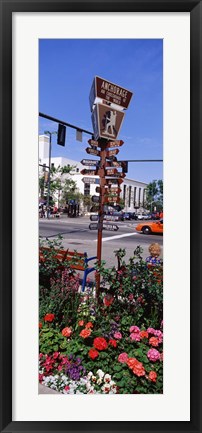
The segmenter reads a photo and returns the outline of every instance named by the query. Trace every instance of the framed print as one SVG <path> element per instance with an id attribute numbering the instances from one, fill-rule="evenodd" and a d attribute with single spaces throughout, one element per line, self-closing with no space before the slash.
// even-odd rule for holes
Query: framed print
<path id="1" fill-rule="evenodd" d="M 201 90 L 201 1 L 150 1 L 109 2 L 29 1 L 25 2 L 1 0 L 1 58 L 2 62 L 1 99 L 1 305 L 1 432 L 86 431 L 182 431 L 201 432 L 200 397 L 200 344 L 201 336 L 200 309 L 200 200 Z M 53 270 L 41 280 L 41 268 L 46 271 L 44 255 L 38 267 L 39 238 L 52 243 L 59 226 L 66 253 L 86 246 L 87 255 L 81 253 L 77 267 L 82 274 L 81 287 L 86 301 L 86 287 L 92 285 L 94 268 L 88 260 L 93 258 L 102 261 L 97 251 L 111 264 L 112 248 L 119 248 L 117 279 L 108 273 L 102 308 L 97 329 L 92 304 L 88 319 L 85 327 L 78 307 L 73 325 L 73 312 L 65 317 L 68 301 L 59 315 L 60 301 L 53 309 L 54 289 Z M 124 245 L 128 252 L 133 249 L 133 238 L 135 246 L 142 242 L 145 249 L 138 268 L 136 261 L 130 269 L 121 261 Z M 63 184 L 52 176 L 63 168 L 63 174 L 69 173 L 74 166 L 74 178 L 65 177 Z M 89 381 L 96 380 L 93 363 L 102 374 L 100 358 L 108 372 L 94 384 Z M 154 187 L 159 188 L 158 200 L 148 193 L 152 178 Z M 135 300 L 131 286 L 137 288 L 140 277 L 142 291 Z M 95 297 L 100 287 L 100 269 L 95 276 Z M 101 194 L 103 209 L 96 214 L 89 206 L 97 208 L 100 198 L 96 194 Z M 126 310 L 134 299 L 132 323 Z M 123 297 L 124 283 L 127 287 L 127 303 L 123 311 Z M 38 295 L 41 286 L 46 289 L 47 302 Z M 101 251 L 99 234 L 100 228 L 105 227 Z M 71 358 L 65 355 L 66 344 L 72 347 Z M 156 242 L 160 249 L 152 254 L 151 242 Z M 109 316 L 116 328 L 105 328 Z M 70 188 L 77 177 L 81 189 Z M 148 304 L 151 308 L 152 323 L 147 320 Z M 120 277 L 128 268 L 131 280 Z M 118 304 L 115 321 L 113 313 L 116 298 Z M 164 263 L 163 286 L 159 273 Z M 63 377 L 63 382 L 59 389 L 55 380 Z M 122 290 L 117 296 L 112 290 L 115 286 Z M 141 162 L 152 164 L 141 171 Z M 164 213 L 164 234 L 162 243 L 161 233 Z M 161 195 L 162 177 L 164 186 L 163 204 Z M 69 267 L 76 286 L 77 276 Z M 57 366 L 57 376 L 52 369 L 53 361 Z M 155 272 L 148 266 L 152 265 L 160 266 Z M 38 389 L 38 348 L 40 381 Z M 85 196 L 94 197 L 90 205 Z M 84 207 L 78 199 L 82 194 Z M 94 339 L 88 343 L 91 332 Z M 94 163 L 100 157 L 100 165 Z M 75 229 L 75 221 L 81 224 Z M 38 336 L 38 320 L 41 330 Z M 120 152 L 120 161 L 115 157 Z"/>

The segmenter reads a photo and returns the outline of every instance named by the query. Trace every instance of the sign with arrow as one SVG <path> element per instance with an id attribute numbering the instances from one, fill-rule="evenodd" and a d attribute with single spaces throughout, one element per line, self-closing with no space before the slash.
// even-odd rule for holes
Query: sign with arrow
<path id="1" fill-rule="evenodd" d="M 116 193 L 121 193 L 121 188 L 115 187 L 110 187 L 109 190 L 107 190 L 108 195 L 110 190 L 110 193 L 113 193 L 111 194 Z"/>
<path id="2" fill-rule="evenodd" d="M 104 198 L 104 203 L 106 203 L 113 202 L 111 203 L 115 202 L 119 203 L 120 201 L 120 197 L 118 196 L 108 196 Z"/>
<path id="3" fill-rule="evenodd" d="M 88 142 L 91 146 L 95 147 L 99 146 L 99 145 L 98 141 L 91 139 L 89 139 Z"/>
<path id="4" fill-rule="evenodd" d="M 100 156 L 100 151 L 96 149 L 90 148 L 87 147 L 86 150 L 87 153 L 93 155 Z"/>
<path id="5" fill-rule="evenodd" d="M 90 220 L 93 221 L 98 221 L 99 219 L 99 215 L 90 215 Z"/>
<path id="6" fill-rule="evenodd" d="M 98 223 L 90 223 L 89 225 L 89 229 L 92 230 L 98 230 Z"/>
<path id="7" fill-rule="evenodd" d="M 106 184 L 107 186 L 120 184 L 123 183 L 123 179 L 119 178 L 114 178 L 112 179 L 108 178 L 110 179 L 106 179 Z"/>
<path id="8" fill-rule="evenodd" d="M 118 172 L 112 175 L 111 176 L 115 178 L 125 178 L 126 174 L 122 172 Z"/>
<path id="9" fill-rule="evenodd" d="M 111 175 L 118 173 L 117 169 L 115 168 L 107 168 L 105 169 L 106 175 L 106 176 Z"/>
<path id="10" fill-rule="evenodd" d="M 114 141 L 109 141 L 107 144 L 107 148 L 119 147 L 123 145 L 124 143 L 124 141 L 122 140 L 116 140 Z"/>
<path id="11" fill-rule="evenodd" d="M 99 179 L 95 178 L 87 177 L 83 177 L 82 180 L 83 183 L 88 183 L 92 184 L 99 183 Z"/>
<path id="12" fill-rule="evenodd" d="M 94 195 L 95 196 L 91 196 L 93 197 L 91 198 L 93 203 L 99 203 L 100 201 L 100 196 Z"/>
<path id="13" fill-rule="evenodd" d="M 120 228 L 115 224 L 108 224 L 104 223 L 103 225 L 103 229 L 111 231 L 116 231 Z"/>
<path id="14" fill-rule="evenodd" d="M 96 166 L 98 165 L 100 161 L 99 160 L 95 160 L 83 159 L 81 162 L 82 165 L 89 166 Z"/>
<path id="15" fill-rule="evenodd" d="M 98 171 L 97 173 L 97 170 L 84 169 L 80 171 L 80 174 L 85 175 L 85 174 L 90 176 L 93 175 L 91 176 L 96 175 L 97 175 Z"/>
<path id="16" fill-rule="evenodd" d="M 108 158 L 115 155 L 119 153 L 119 150 L 118 149 L 114 149 L 114 150 L 107 151 L 106 154 L 106 158 Z"/>

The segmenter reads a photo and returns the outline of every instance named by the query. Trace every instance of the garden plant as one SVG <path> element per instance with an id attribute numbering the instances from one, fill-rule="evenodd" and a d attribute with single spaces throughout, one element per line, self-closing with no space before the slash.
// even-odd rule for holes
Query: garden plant
<path id="1" fill-rule="evenodd" d="M 71 269 L 71 263 L 67 262 L 60 267 L 55 259 L 55 248 L 61 248 L 61 239 L 56 242 L 48 242 L 47 260 L 39 269 L 39 379 L 40 383 L 64 394 L 159 394 L 163 392 L 163 271 L 162 266 L 148 266 L 141 256 L 142 252 L 141 248 L 137 247 L 129 261 L 125 263 L 125 250 L 121 249 L 115 251 L 118 266 L 108 269 L 103 261 L 95 270 L 101 274 L 101 288 L 98 298 L 93 284 L 88 284 L 84 292 L 80 291 L 80 275 Z"/>

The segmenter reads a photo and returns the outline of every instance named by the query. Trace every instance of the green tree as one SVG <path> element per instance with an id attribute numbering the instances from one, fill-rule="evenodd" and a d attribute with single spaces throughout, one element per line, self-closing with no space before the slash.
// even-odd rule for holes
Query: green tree
<path id="1" fill-rule="evenodd" d="M 153 211 L 155 206 L 156 208 L 156 210 L 159 211 L 163 210 L 163 181 L 161 180 L 154 180 L 148 184 L 146 190 L 146 204 L 145 206 L 148 210 Z"/>

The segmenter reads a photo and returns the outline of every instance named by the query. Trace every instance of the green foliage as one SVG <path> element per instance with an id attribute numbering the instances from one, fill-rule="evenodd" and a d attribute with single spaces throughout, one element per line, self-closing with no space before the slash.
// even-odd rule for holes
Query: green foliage
<path id="1" fill-rule="evenodd" d="M 158 212 L 163 210 L 163 181 L 161 180 L 154 180 L 148 184 L 146 190 L 146 208 L 151 211 L 155 210 L 154 209 L 155 206 Z"/>

